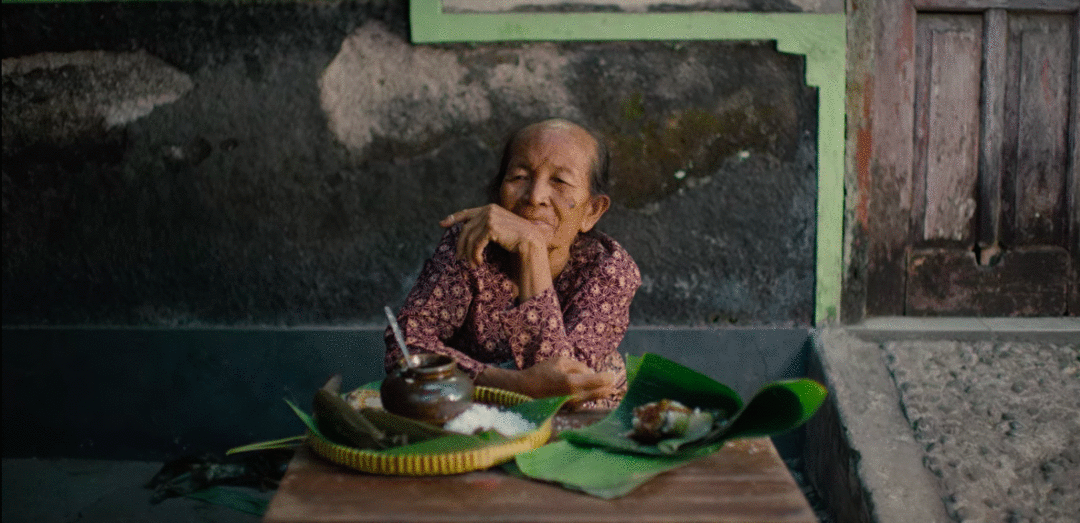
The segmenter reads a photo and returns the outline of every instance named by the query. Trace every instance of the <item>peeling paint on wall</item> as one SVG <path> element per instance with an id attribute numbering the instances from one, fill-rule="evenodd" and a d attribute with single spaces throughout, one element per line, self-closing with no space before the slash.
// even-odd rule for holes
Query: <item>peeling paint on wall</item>
<path id="1" fill-rule="evenodd" d="M 149 114 L 156 106 L 173 102 L 193 87 L 189 76 L 146 52 L 117 53 L 102 51 L 81 51 L 69 53 L 43 53 L 17 58 L 5 58 L 2 63 L 3 89 L 3 149 L 5 154 L 11 154 L 20 148 L 38 141 L 70 143 L 99 134 L 103 131 L 128 124 Z"/>
<path id="2" fill-rule="evenodd" d="M 328 66 L 319 81 L 322 108 L 326 112 L 330 128 L 339 141 L 352 150 L 362 152 L 378 137 L 410 142 L 430 142 L 443 136 L 455 126 L 479 124 L 493 117 L 492 97 L 493 91 L 520 107 L 559 107 L 567 105 L 570 98 L 562 81 L 562 70 L 567 61 L 553 45 L 537 45 L 512 53 L 494 53 L 484 50 L 466 50 L 414 47 L 378 23 L 369 23 L 345 39 L 338 54 Z"/>

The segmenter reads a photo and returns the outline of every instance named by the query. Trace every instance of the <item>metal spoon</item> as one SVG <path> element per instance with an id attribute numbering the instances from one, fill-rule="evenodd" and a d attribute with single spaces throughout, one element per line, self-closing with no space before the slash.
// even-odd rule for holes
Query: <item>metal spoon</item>
<path id="1" fill-rule="evenodd" d="M 389 321 L 390 326 L 394 334 L 396 340 L 403 353 L 407 368 L 413 367 L 412 359 L 406 344 L 402 332 L 394 314 L 388 306 L 384 306 L 384 311 Z"/>

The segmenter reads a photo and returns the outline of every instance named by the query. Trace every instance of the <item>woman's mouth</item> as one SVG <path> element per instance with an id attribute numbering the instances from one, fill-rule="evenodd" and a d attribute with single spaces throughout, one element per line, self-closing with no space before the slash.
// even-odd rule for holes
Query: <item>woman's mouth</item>
<path id="1" fill-rule="evenodd" d="M 539 216 L 530 216 L 526 214 L 518 214 L 520 216 L 541 229 L 546 230 L 555 231 L 557 227 L 553 222 L 554 220 Z"/>
<path id="2" fill-rule="evenodd" d="M 537 209 L 520 208 L 514 210 L 514 213 L 533 224 L 540 229 L 550 231 L 553 233 L 557 230 L 557 220 L 555 216 L 551 216 Z"/>
<path id="3" fill-rule="evenodd" d="M 554 225 L 545 220 L 541 219 L 529 219 L 530 222 L 541 228 L 545 228 L 553 231 L 557 228 Z"/>

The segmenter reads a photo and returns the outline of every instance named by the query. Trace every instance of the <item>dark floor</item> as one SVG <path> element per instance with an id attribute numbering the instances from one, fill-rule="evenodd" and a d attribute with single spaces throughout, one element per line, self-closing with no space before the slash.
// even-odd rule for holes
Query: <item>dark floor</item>
<path id="1" fill-rule="evenodd" d="M 153 491 L 143 486 L 162 468 L 162 463 L 131 461 L 25 458 L 21 459 L 3 459 L 2 472 L 3 489 L 2 521 L 8 523 L 243 523 L 260 521 L 261 517 L 204 501 L 179 497 L 168 498 L 156 504 L 150 503 Z M 274 492 L 240 487 L 217 487 L 240 495 L 268 501 Z"/>

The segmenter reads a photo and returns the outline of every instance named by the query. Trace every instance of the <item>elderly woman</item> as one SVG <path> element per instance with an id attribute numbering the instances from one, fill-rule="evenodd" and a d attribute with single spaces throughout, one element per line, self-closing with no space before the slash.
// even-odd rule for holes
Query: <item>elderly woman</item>
<path id="1" fill-rule="evenodd" d="M 555 118 L 526 126 L 512 135 L 505 148 L 499 171 L 491 187 L 491 205 L 457 211 L 439 222 L 447 230 L 434 255 L 428 260 L 397 317 L 409 348 L 452 356 L 477 384 L 520 392 L 532 397 L 571 395 L 573 404 L 613 408 L 626 390 L 625 363 L 616 350 L 628 327 L 630 302 L 641 282 L 639 270 L 627 252 L 611 238 L 592 229 L 611 204 L 603 189 L 607 181 L 607 153 L 601 141 L 579 125 Z M 389 371 L 401 357 L 401 352 L 388 328 L 385 365 Z"/>

